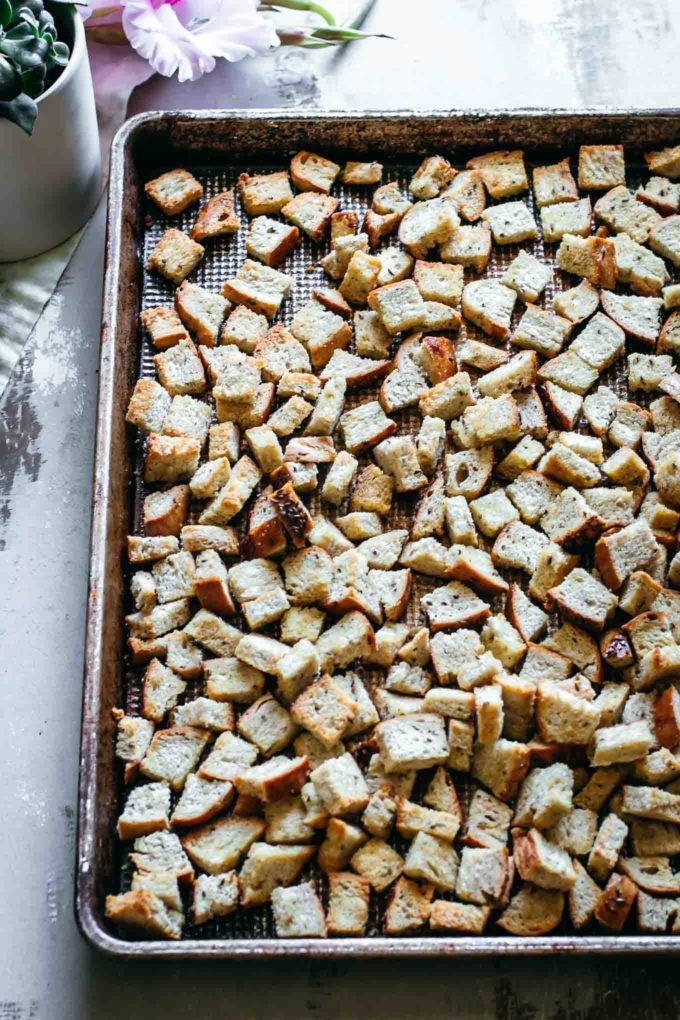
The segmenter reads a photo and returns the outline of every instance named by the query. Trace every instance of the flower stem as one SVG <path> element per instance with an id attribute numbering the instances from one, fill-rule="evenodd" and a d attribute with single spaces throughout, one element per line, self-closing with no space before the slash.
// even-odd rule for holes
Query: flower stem
<path id="1" fill-rule="evenodd" d="M 286 9 L 306 11 L 317 14 L 330 26 L 335 26 L 336 24 L 333 14 L 325 7 L 313 0 L 274 0 L 274 2 L 266 4 L 266 10 L 275 10 Z"/>

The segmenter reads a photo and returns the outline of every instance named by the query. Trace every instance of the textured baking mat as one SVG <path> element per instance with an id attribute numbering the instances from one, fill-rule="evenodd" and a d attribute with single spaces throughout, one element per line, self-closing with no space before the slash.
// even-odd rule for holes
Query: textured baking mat
<path id="1" fill-rule="evenodd" d="M 246 257 L 247 219 L 235 189 L 239 173 L 274 172 L 288 167 L 284 158 L 263 163 L 241 163 L 217 168 L 185 164 L 204 186 L 204 200 L 225 190 L 234 189 L 242 227 L 238 233 L 206 242 L 206 255 L 190 279 L 197 284 L 218 292 L 225 279 L 234 276 Z M 329 241 L 317 246 L 302 234 L 302 241 L 280 269 L 293 277 L 296 283 L 284 302 L 277 320 L 288 325 L 301 307 L 311 299 L 313 288 L 333 286 L 318 262 L 329 249 Z M 538 224 L 539 238 L 521 245 L 493 246 L 491 258 L 482 277 L 499 278 L 521 250 L 533 253 L 554 271 L 539 304 L 550 308 L 555 294 L 578 282 L 555 267 L 556 245 L 543 245 L 539 217 L 531 192 L 517 197 L 528 202 Z M 195 939 L 257 939 L 276 936 L 270 906 L 265 906 L 238 912 L 199 926 L 187 924 L 183 937 Z M 195 218 L 196 207 L 169 221 L 152 203 L 147 204 L 142 249 L 143 265 L 169 225 L 189 232 Z M 173 303 L 174 287 L 155 273 L 144 273 L 141 309 Z M 142 481 L 144 438 L 138 437 L 134 479 L 131 495 L 135 533 L 141 533 L 143 499 L 150 489 Z M 340 200 L 339 209 L 356 211 L 360 225 L 371 200 L 373 188 L 335 186 L 332 193 Z M 412 593 L 403 620 L 411 625 L 425 625 L 419 598 L 443 582 L 414 573 Z M 389 518 L 384 523 L 384 530 L 410 527 L 418 497 L 395 497 Z M 124 692 L 126 711 L 139 711 L 143 668 L 133 666 L 126 660 Z M 383 182 L 396 181 L 404 192 L 421 159 L 386 160 Z M 320 464 L 318 489 L 305 499 L 313 516 L 320 513 L 332 520 L 347 512 L 346 503 L 335 509 L 320 500 L 319 494 L 327 468 Z M 138 332 L 140 376 L 154 378 L 153 356 L 156 352 L 141 326 Z M 380 935 L 387 894 L 372 894 L 367 937 Z M 627 183 L 633 190 L 648 176 L 641 155 L 627 151 Z M 622 360 L 599 379 L 623 397 L 628 392 Z M 415 408 L 394 414 L 399 434 L 417 434 L 421 419 Z M 457 349 L 467 338 L 493 342 L 485 334 L 464 319 L 460 331 L 451 335 Z M 119 890 L 129 888 L 132 869 L 127 857 L 127 846 L 118 846 Z M 346 409 L 378 397 L 378 385 L 348 394 Z M 303 878 L 313 877 L 326 905 L 326 879 L 314 862 L 303 873 Z M 565 153 L 534 156 L 526 152 L 527 169 L 562 158 Z M 469 798 L 470 784 L 465 776 L 456 775 L 456 785 L 464 806 Z M 383 674 L 359 667 L 355 670 L 371 688 Z M 181 702 L 203 694 L 201 681 L 189 682 Z M 504 577 L 526 588 L 527 577 L 519 572 L 501 571 Z M 420 773 L 413 797 L 428 783 L 431 772 Z M 524 310 L 524 303 L 518 300 L 513 315 L 513 331 Z M 397 835 L 390 841 L 402 853 L 408 844 Z M 503 609 L 503 596 L 490 600 L 493 612 Z M 451 164 L 461 169 L 466 159 L 459 153 Z M 648 403 L 647 394 L 635 393 L 634 400 L 641 404 Z M 627 340 L 627 352 L 646 349 Z M 466 269 L 465 282 L 481 277 Z M 383 242 L 381 248 L 397 243 L 394 235 Z M 200 512 L 201 504 L 192 507 L 191 520 Z M 398 336 L 393 345 L 393 353 L 405 336 Z M 359 464 L 370 462 L 370 454 L 363 455 Z M 278 637 L 276 626 L 264 631 Z M 575 148 L 570 154 L 576 172 Z M 242 436 L 242 453 L 249 451 Z M 244 620 L 234 619 L 236 626 L 244 626 Z M 475 382 L 479 374 L 468 368 Z M 554 934 L 568 930 L 563 924 Z M 514 352 L 512 343 L 501 345 Z M 159 173 L 172 167 L 158 166 Z M 130 601 L 125 612 L 134 611 Z M 588 432 L 583 423 L 576 429 Z"/>

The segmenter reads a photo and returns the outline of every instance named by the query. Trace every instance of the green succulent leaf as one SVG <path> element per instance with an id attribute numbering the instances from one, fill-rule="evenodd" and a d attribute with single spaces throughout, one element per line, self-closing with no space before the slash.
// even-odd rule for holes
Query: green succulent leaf
<path id="1" fill-rule="evenodd" d="M 32 134 L 33 129 L 38 110 L 37 104 L 32 98 L 23 94 L 8 102 L 0 102 L 0 119 L 8 119 L 19 127 L 27 134 Z"/>
<path id="2" fill-rule="evenodd" d="M 10 101 L 16 98 L 22 92 L 23 86 L 21 75 L 12 63 L 5 57 L 0 54 L 0 101 Z"/>
<path id="3" fill-rule="evenodd" d="M 44 7 L 42 0 L 21 0 L 20 4 L 20 8 L 29 10 L 34 17 L 38 18 L 43 11 Z"/>
<path id="4" fill-rule="evenodd" d="M 48 55 L 48 65 L 50 69 L 55 68 L 64 69 L 68 62 L 70 53 L 69 48 L 65 43 L 57 41 L 51 45 Z"/>
<path id="5" fill-rule="evenodd" d="M 21 76 L 23 84 L 23 91 L 30 97 L 35 99 L 41 95 L 44 90 L 47 73 L 47 68 L 43 65 L 25 72 Z"/>
<path id="6" fill-rule="evenodd" d="M 45 61 L 49 48 L 48 42 L 34 35 L 30 27 L 24 23 L 20 23 L 9 31 L 0 42 L 0 52 L 13 61 L 22 72 L 42 65 Z"/>
<path id="7" fill-rule="evenodd" d="M 13 13 L 13 9 L 10 0 L 0 0 L 0 28 L 7 28 L 11 22 Z"/>

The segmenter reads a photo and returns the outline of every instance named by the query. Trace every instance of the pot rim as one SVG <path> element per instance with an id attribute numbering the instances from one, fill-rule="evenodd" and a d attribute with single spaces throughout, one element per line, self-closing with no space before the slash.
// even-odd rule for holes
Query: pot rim
<path id="1" fill-rule="evenodd" d="M 71 18 L 73 27 L 73 45 L 67 65 L 59 76 L 48 89 L 37 98 L 35 103 L 39 106 L 44 101 L 66 87 L 76 71 L 76 68 L 81 61 L 85 52 L 86 42 L 84 23 L 77 10 L 73 9 L 69 10 L 65 4 L 64 14 L 65 18 Z"/>

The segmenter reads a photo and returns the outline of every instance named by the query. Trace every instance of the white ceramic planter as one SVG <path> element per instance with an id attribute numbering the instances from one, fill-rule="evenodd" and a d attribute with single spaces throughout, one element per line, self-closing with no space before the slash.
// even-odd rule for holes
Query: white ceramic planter
<path id="1" fill-rule="evenodd" d="M 14 261 L 36 255 L 60 243 L 81 227 L 94 210 L 101 192 L 99 139 L 93 90 L 83 24 L 80 17 L 65 10 L 62 18 L 72 19 L 72 51 L 68 65 L 51 87 L 37 101 L 39 111 L 32 136 L 28 136 L 14 124 L 0 118 L 0 262 Z"/>

